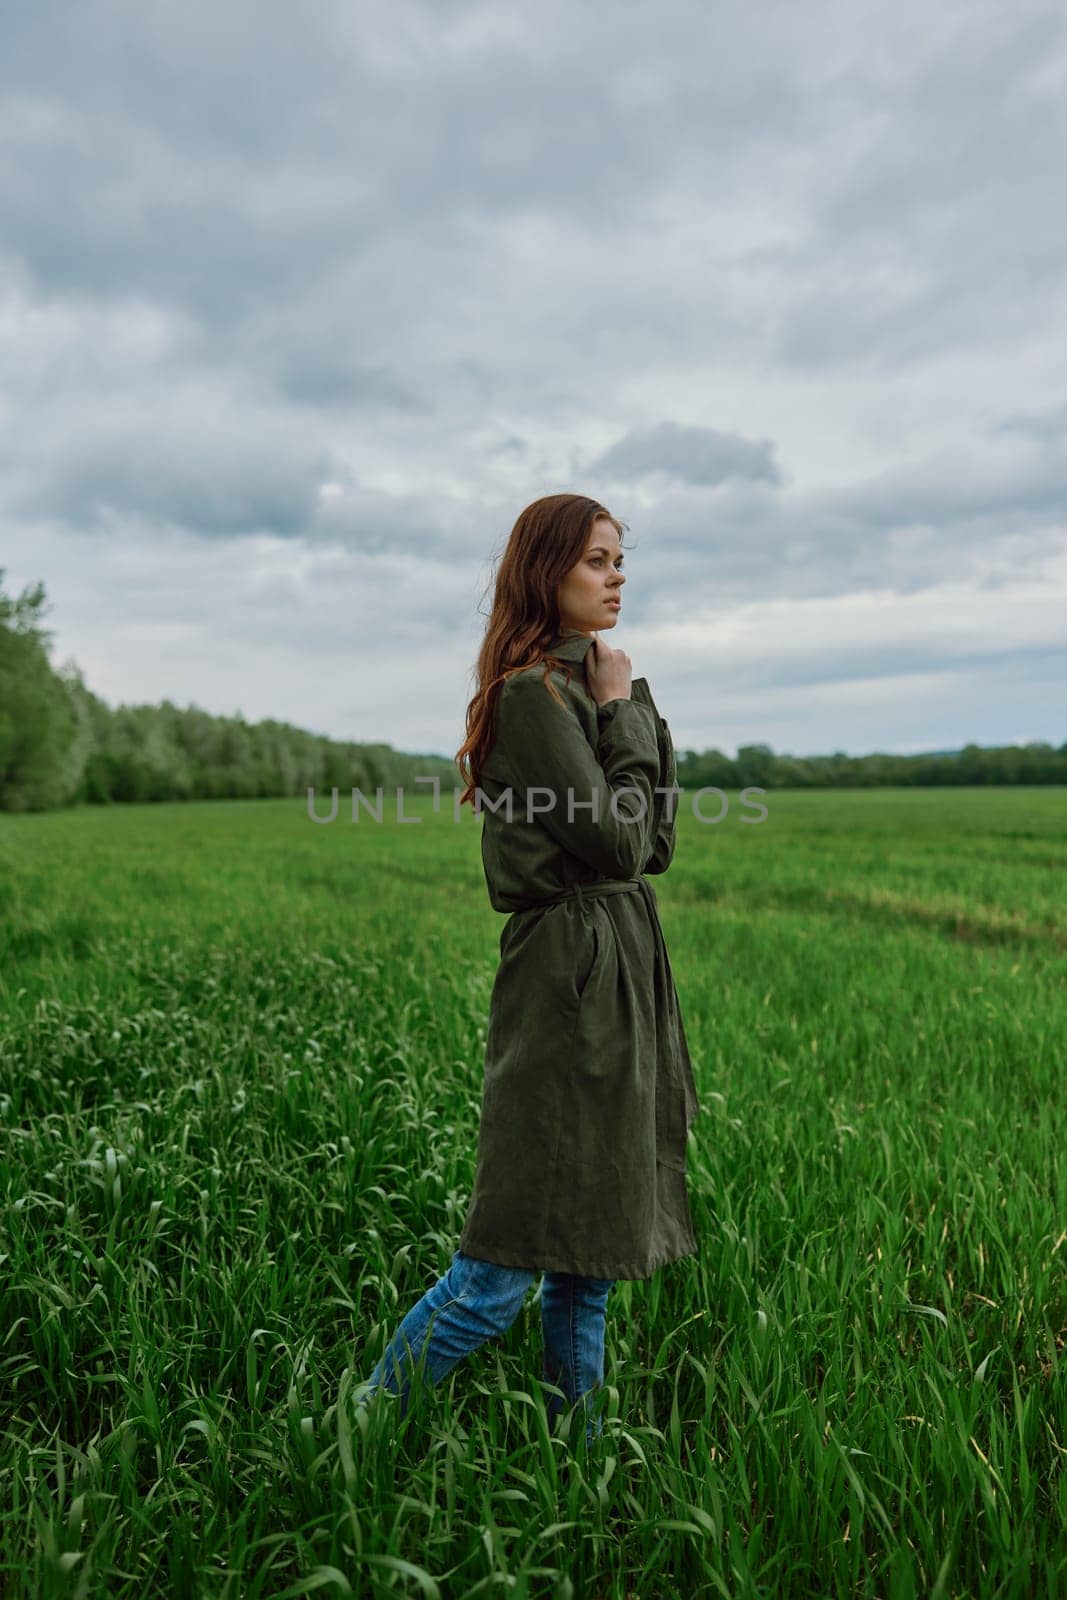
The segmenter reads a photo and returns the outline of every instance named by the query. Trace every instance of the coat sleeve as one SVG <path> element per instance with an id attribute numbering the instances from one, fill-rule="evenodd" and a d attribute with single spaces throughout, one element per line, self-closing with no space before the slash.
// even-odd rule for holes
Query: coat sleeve
<path id="1" fill-rule="evenodd" d="M 506 684 L 500 707 L 502 751 L 513 785 L 514 817 L 539 822 L 563 848 L 606 876 L 631 878 L 642 873 L 651 851 L 656 824 L 655 789 L 660 774 L 660 755 L 653 711 L 632 699 L 614 699 L 596 708 L 596 747 L 595 752 L 567 689 L 561 706 L 550 694 L 539 673 L 518 674 Z"/>
<path id="2" fill-rule="evenodd" d="M 675 850 L 677 809 L 680 798 L 679 791 L 671 794 L 657 793 L 655 821 L 652 837 L 652 852 L 643 869 L 646 874 L 664 873 L 672 862 Z M 677 765 L 672 736 L 666 722 L 657 716 L 660 732 L 660 773 L 657 787 L 663 790 L 677 787 Z"/>

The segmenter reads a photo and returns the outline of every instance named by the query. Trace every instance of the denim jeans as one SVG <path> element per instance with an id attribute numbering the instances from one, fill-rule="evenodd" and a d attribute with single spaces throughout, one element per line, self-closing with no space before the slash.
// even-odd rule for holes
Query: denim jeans
<path id="1" fill-rule="evenodd" d="M 406 1414 L 417 1363 L 424 1361 L 422 1372 L 434 1385 L 462 1359 L 488 1339 L 505 1331 L 517 1316 L 536 1270 L 496 1265 L 456 1250 L 449 1268 L 407 1313 L 359 1396 L 362 1404 L 380 1387 L 398 1395 L 401 1417 Z M 589 1394 L 603 1382 L 605 1306 L 613 1281 L 555 1272 L 544 1272 L 541 1294 L 544 1381 L 562 1389 L 571 1405 L 581 1399 L 587 1418 L 586 1439 L 602 1433 L 602 1415 L 589 1416 Z M 546 1394 L 546 1408 L 550 1421 L 563 1411 L 565 1402 L 555 1395 Z"/>

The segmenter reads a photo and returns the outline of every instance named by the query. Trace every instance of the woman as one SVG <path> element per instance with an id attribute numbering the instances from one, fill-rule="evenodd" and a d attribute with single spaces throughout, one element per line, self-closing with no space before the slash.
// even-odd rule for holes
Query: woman
<path id="1" fill-rule="evenodd" d="M 468 781 L 460 803 L 478 796 L 484 871 L 492 907 L 510 914 L 503 928 L 489 1016 L 476 1172 L 464 1227 L 449 1269 L 405 1316 L 360 1397 L 383 1387 L 400 1395 L 403 1414 L 414 1377 L 438 1381 L 465 1355 L 512 1324 L 535 1274 L 544 1273 L 541 1302 L 545 1381 L 587 1411 L 587 1438 L 595 1431 L 586 1400 L 603 1383 L 605 1302 L 615 1279 L 638 1279 L 697 1250 L 686 1189 L 686 1135 L 700 1106 L 650 875 L 666 871 L 674 854 L 677 789 L 673 741 L 643 678 L 631 680 L 631 659 L 596 636 L 618 622 L 623 584 L 622 524 L 587 496 L 557 495 L 537 500 L 520 513 L 501 561 L 458 766 Z M 547 1395 L 550 1417 L 564 1409 L 562 1396 Z"/>

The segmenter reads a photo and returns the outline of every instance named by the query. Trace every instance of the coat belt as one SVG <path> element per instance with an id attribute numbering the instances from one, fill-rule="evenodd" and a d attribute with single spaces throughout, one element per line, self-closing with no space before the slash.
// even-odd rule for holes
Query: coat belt
<path id="1" fill-rule="evenodd" d="M 636 892 L 646 886 L 646 881 L 643 875 L 639 878 L 627 879 L 611 879 L 595 880 L 586 884 L 578 883 L 555 893 L 541 898 L 528 900 L 520 907 L 521 911 L 530 910 L 557 903 L 569 899 L 576 898 L 580 901 L 588 897 L 597 897 L 625 892 Z"/>

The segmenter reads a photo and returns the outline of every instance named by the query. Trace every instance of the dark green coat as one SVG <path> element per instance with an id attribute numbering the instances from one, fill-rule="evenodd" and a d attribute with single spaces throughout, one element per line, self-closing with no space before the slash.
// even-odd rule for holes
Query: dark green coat
<path id="1" fill-rule="evenodd" d="M 476 1173 L 459 1247 L 467 1254 L 500 1264 L 615 1279 L 643 1279 L 665 1263 L 697 1251 L 686 1187 L 687 1128 L 701 1109 L 650 874 L 665 872 L 674 856 L 676 796 L 654 791 L 677 783 L 674 744 L 643 677 L 632 681 L 632 698 L 598 706 L 588 691 L 584 662 L 592 637 L 571 632 L 555 641 L 550 652 L 573 665 L 570 686 L 559 668 L 549 674 L 565 704 L 557 705 L 542 681 L 543 665 L 506 678 L 498 699 L 494 743 L 480 774 L 483 864 L 492 907 L 511 913 L 503 928 L 489 1015 Z M 568 819 L 568 788 L 573 794 L 573 820 Z M 612 792 L 621 793 L 612 816 Z"/>

